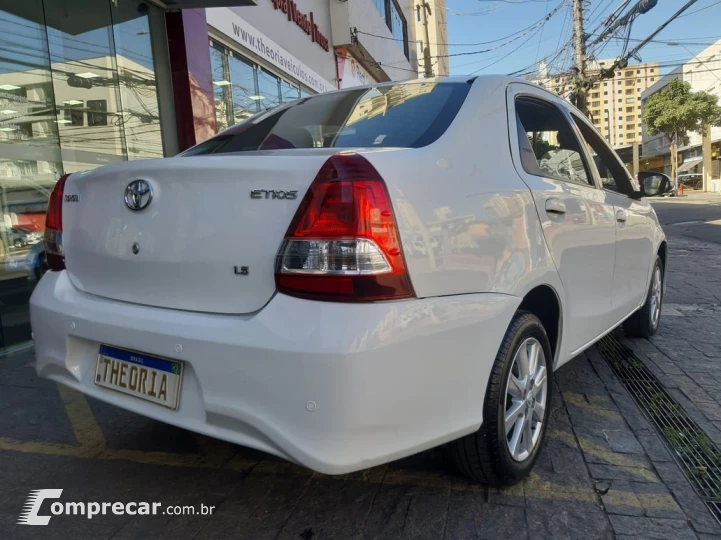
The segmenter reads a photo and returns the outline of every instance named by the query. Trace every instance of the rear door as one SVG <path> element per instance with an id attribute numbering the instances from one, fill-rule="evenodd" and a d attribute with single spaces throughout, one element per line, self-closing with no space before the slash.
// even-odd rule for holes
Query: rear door
<path id="1" fill-rule="evenodd" d="M 511 145 L 517 170 L 532 192 L 543 228 L 546 241 L 555 263 L 565 290 L 564 309 L 564 339 L 566 352 L 571 353 L 581 348 L 611 326 L 611 293 L 615 256 L 614 208 L 606 200 L 603 192 L 596 185 L 584 151 L 563 109 L 547 97 L 546 93 L 526 85 L 512 85 L 509 92 L 509 106 L 512 116 L 509 120 L 517 127 L 518 140 Z"/>
<path id="2" fill-rule="evenodd" d="M 594 155 L 594 173 L 598 175 L 604 188 L 603 195 L 608 204 L 613 205 L 616 231 L 616 256 L 611 297 L 614 321 L 618 322 L 638 307 L 645 295 L 654 254 L 653 245 L 653 222 L 650 214 L 651 208 L 648 202 L 631 198 L 634 192 L 634 188 L 631 176 L 618 157 L 591 125 L 585 120 L 574 114 L 573 119 L 589 149 Z"/>

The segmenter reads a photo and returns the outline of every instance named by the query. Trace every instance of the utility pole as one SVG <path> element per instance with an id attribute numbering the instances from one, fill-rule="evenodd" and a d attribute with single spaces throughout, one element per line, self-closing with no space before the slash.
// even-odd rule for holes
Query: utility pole
<path id="1" fill-rule="evenodd" d="M 586 38 L 583 23 L 583 0 L 573 0 L 574 40 L 574 59 L 576 80 L 575 87 L 576 91 L 575 96 L 575 104 L 580 109 L 583 114 L 588 115 L 586 99 L 587 88 L 586 73 Z"/>
<path id="2" fill-rule="evenodd" d="M 424 58 L 424 78 L 433 78 L 433 73 L 431 63 L 430 44 L 428 24 L 428 16 L 432 14 L 430 5 L 427 0 L 425 1 L 415 8 L 422 10 L 425 30 L 425 44 L 423 52 Z"/>

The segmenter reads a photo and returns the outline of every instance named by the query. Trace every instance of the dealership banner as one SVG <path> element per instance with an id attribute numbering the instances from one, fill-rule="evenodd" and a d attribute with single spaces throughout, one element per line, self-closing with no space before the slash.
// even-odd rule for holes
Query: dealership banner
<path id="1" fill-rule="evenodd" d="M 339 82 L 338 87 L 341 89 L 370 84 L 377 82 L 344 47 L 336 47 L 336 56 L 338 80 Z"/>
<path id="2" fill-rule="evenodd" d="M 253 27 L 229 8 L 207 8 L 206 15 L 208 24 L 223 34 L 259 56 L 273 66 L 296 79 L 306 86 L 320 93 L 336 89 L 334 84 L 326 80 L 290 53 Z"/>

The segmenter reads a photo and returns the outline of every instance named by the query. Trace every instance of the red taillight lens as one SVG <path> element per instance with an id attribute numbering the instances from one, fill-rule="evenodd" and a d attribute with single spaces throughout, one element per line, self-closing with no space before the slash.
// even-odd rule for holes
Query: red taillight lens
<path id="1" fill-rule="evenodd" d="M 323 300 L 348 301 L 373 301 L 414 297 L 414 293 L 407 271 L 389 195 L 385 183 L 372 165 L 363 157 L 357 154 L 338 154 L 329 158 L 319 172 L 302 201 L 279 250 L 276 266 L 276 284 L 279 291 L 291 295 Z"/>
<path id="2" fill-rule="evenodd" d="M 49 270 L 59 271 L 65 269 L 65 260 L 62 242 L 62 206 L 65 182 L 70 174 L 66 174 L 60 178 L 54 187 L 48 202 L 44 240 L 46 257 Z"/>

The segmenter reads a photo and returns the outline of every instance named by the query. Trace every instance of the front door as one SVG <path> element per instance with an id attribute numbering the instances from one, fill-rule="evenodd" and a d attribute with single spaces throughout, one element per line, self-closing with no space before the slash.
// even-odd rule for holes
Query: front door
<path id="1" fill-rule="evenodd" d="M 611 294 L 615 255 L 615 231 L 614 208 L 605 199 L 604 193 L 596 184 L 582 146 L 568 118 L 557 103 L 545 93 L 530 86 L 518 84 L 512 85 L 509 91 L 510 122 L 517 127 L 518 145 L 511 145 L 517 170 L 532 192 L 543 228 L 546 241 L 560 276 L 564 289 L 564 354 L 558 356 L 563 357 L 580 349 L 611 326 Z"/>
<path id="2" fill-rule="evenodd" d="M 648 202 L 630 198 L 634 193 L 632 178 L 615 153 L 585 119 L 573 115 L 574 120 L 584 140 L 594 155 L 594 173 L 598 175 L 604 187 L 604 197 L 608 204 L 613 205 L 616 231 L 616 250 L 611 299 L 614 322 L 618 322 L 637 309 L 644 299 L 653 260 L 653 223 L 650 216 L 651 208 Z"/>

